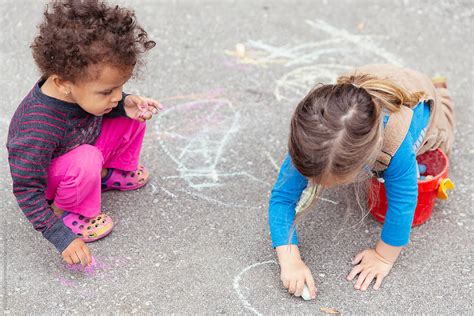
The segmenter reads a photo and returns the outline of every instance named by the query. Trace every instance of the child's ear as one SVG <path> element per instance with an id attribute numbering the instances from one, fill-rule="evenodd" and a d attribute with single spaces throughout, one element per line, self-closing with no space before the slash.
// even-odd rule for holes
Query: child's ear
<path id="1" fill-rule="evenodd" d="M 63 94 L 67 96 L 68 95 L 72 92 L 71 91 L 73 84 L 71 81 L 67 80 L 64 79 L 57 75 L 52 75 L 50 78 L 55 87 Z"/>

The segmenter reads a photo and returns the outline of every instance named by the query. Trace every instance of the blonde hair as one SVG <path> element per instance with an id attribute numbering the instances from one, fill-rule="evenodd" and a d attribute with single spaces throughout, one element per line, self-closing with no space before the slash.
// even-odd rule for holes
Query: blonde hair
<path id="1" fill-rule="evenodd" d="M 412 107 L 416 105 L 423 96 L 424 92 L 417 92 L 411 93 L 401 86 L 387 79 L 381 79 L 365 74 L 356 74 L 348 76 L 340 76 L 337 80 L 337 84 L 350 84 L 356 87 L 365 89 L 371 96 L 376 106 L 380 108 L 384 108 L 391 112 L 397 112 L 402 105 Z"/>
<path id="2" fill-rule="evenodd" d="M 396 112 L 403 106 L 414 107 L 423 95 L 422 91 L 411 93 L 401 86 L 387 79 L 377 78 L 364 73 L 338 77 L 336 84 L 318 85 L 309 92 L 300 102 L 296 108 L 291 120 L 289 143 L 289 151 L 293 164 L 302 175 L 310 179 L 313 185 L 318 184 L 323 185 L 316 190 L 312 190 L 310 201 L 306 201 L 305 206 L 297 215 L 297 220 L 314 202 L 316 197 L 321 196 L 324 184 L 329 176 L 353 180 L 364 168 L 372 166 L 379 153 L 383 135 L 383 125 L 382 116 L 384 112 Z"/>

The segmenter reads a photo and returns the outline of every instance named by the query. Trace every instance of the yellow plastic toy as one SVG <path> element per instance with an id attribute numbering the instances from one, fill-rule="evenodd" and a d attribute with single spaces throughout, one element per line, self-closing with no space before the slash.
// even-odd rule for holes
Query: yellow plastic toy
<path id="1" fill-rule="evenodd" d="M 448 197 L 447 191 L 449 190 L 453 190 L 455 187 L 454 183 L 448 178 L 446 178 L 441 180 L 439 186 L 437 194 L 437 196 L 439 199 L 446 200 Z"/>

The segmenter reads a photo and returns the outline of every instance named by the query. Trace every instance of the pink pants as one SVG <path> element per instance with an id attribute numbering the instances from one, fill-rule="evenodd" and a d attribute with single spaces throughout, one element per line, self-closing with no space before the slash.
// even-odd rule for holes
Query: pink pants
<path id="1" fill-rule="evenodd" d="M 101 132 L 95 145 L 84 144 L 57 158 L 53 159 L 48 169 L 46 196 L 47 200 L 53 200 L 56 206 L 65 211 L 80 214 L 86 217 L 93 217 L 99 215 L 101 208 L 101 168 L 113 168 L 128 171 L 135 171 L 138 166 L 140 152 L 147 124 L 127 118 L 103 118 Z"/>

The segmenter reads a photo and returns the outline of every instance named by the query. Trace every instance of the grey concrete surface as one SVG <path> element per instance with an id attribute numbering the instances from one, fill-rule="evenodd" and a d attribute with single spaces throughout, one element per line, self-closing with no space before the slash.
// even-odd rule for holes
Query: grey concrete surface
<path id="1" fill-rule="evenodd" d="M 2 311 L 12 314 L 110 313 L 167 314 L 322 314 L 320 307 L 333 307 L 345 314 L 473 314 L 473 235 L 472 188 L 473 126 L 472 1 L 180 1 L 129 0 L 119 2 L 135 9 L 140 22 L 157 42 L 136 79 L 127 84 L 127 91 L 158 98 L 168 109 L 149 123 L 141 158 L 154 177 L 149 185 L 135 192 L 104 194 L 103 209 L 115 219 L 116 227 L 110 236 L 90 246 L 98 262 L 94 271 L 79 272 L 66 269 L 57 252 L 25 220 L 13 197 L 5 147 L 0 147 L 1 281 L 0 291 Z M 450 173 L 457 187 L 447 201 L 438 202 L 431 220 L 412 231 L 411 241 L 379 291 L 356 292 L 345 278 L 350 268 L 350 259 L 357 252 L 375 244 L 382 226 L 372 218 L 346 205 L 346 200 L 353 200 L 353 192 L 347 189 L 330 190 L 324 197 L 339 204 L 322 201 L 299 227 L 301 251 L 315 277 L 319 293 L 317 300 L 308 302 L 289 296 L 281 286 L 275 254 L 271 247 L 267 223 L 267 203 L 270 189 L 285 153 L 289 119 L 297 102 L 311 85 L 319 81 L 328 82 L 342 69 L 371 62 L 392 62 L 415 68 L 430 75 L 437 73 L 447 76 L 458 113 L 458 126 Z M 28 47 L 35 34 L 45 1 L 0 0 L 0 56 L 2 97 L 0 101 L 0 141 L 5 144 L 9 121 L 20 101 L 39 77 Z M 236 43 L 244 43 L 246 59 L 235 56 Z"/>

